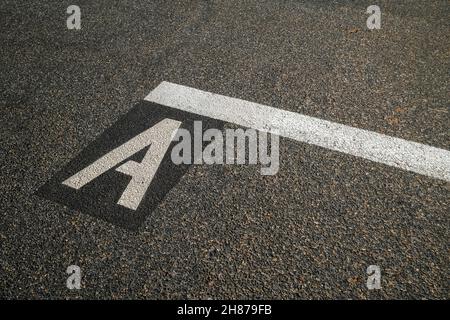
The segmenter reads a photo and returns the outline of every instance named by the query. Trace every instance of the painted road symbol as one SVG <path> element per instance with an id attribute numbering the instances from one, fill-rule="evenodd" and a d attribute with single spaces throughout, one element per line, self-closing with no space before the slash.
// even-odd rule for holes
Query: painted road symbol
<path id="1" fill-rule="evenodd" d="M 184 164 L 175 165 L 170 158 L 170 150 L 176 143 L 172 138 L 177 128 L 183 128 L 193 132 L 194 121 L 201 121 L 203 132 L 211 128 L 223 129 L 224 122 L 146 101 L 142 101 L 103 133 L 48 182 L 37 191 L 40 196 L 131 230 L 136 230 L 176 184 L 187 170 L 190 165 Z"/>
<path id="2" fill-rule="evenodd" d="M 252 128 L 348 154 L 442 180 L 450 181 L 450 152 L 442 149 L 332 122 L 242 100 L 211 93 L 167 82 L 163 82 L 141 102 L 85 149 L 62 170 L 38 191 L 41 196 L 93 215 L 129 229 L 136 229 L 176 184 L 189 167 L 185 164 L 174 164 L 171 160 L 169 151 L 174 145 L 173 137 L 180 127 L 192 131 L 195 121 L 201 121 L 203 132 L 213 127 L 222 130 L 225 123 L 233 123 L 243 127 Z"/>
<path id="3" fill-rule="evenodd" d="M 166 118 L 131 139 L 125 143 L 109 152 L 88 166 L 62 182 L 65 185 L 78 190 L 102 174 L 118 165 L 138 152 L 148 147 L 148 149 L 143 159 L 140 163 L 131 160 L 120 165 L 115 170 L 131 176 L 131 180 L 117 203 L 129 209 L 136 210 L 145 194 L 176 132 L 182 122 Z"/>

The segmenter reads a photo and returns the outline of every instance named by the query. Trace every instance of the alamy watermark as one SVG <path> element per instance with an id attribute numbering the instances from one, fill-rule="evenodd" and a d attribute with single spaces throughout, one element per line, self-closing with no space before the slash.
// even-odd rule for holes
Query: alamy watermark
<path id="1" fill-rule="evenodd" d="M 377 5 L 371 5 L 367 8 L 366 13 L 370 14 L 366 22 L 367 28 L 371 30 L 377 29 L 381 29 L 381 10 L 379 6 Z"/>
<path id="2" fill-rule="evenodd" d="M 81 289 L 81 270 L 79 266 L 75 265 L 69 265 L 66 271 L 70 276 L 67 278 L 66 283 L 67 288 L 71 290 L 77 289 L 77 290 Z"/>
<path id="3" fill-rule="evenodd" d="M 369 290 L 380 289 L 381 289 L 381 270 L 379 266 L 375 265 L 369 265 L 366 271 L 368 275 L 367 281 L 366 285 Z"/>
<path id="4" fill-rule="evenodd" d="M 223 133 L 221 130 L 212 128 L 207 130 L 202 134 L 202 121 L 194 121 L 194 125 L 193 136 L 188 129 L 179 128 L 173 140 L 180 141 L 172 148 L 171 155 L 171 159 L 174 164 L 205 164 L 209 165 L 214 164 L 244 164 L 255 165 L 259 162 L 262 166 L 260 170 L 262 175 L 273 175 L 277 173 L 279 168 L 279 135 L 271 134 L 253 129 L 225 129 Z M 204 142 L 209 144 L 203 149 Z M 270 134 L 270 145 L 268 140 Z"/>
<path id="5" fill-rule="evenodd" d="M 67 9 L 66 11 L 69 16 L 66 21 L 67 28 L 70 30 L 80 30 L 81 28 L 81 11 L 79 6 L 75 5 L 70 5 Z"/>

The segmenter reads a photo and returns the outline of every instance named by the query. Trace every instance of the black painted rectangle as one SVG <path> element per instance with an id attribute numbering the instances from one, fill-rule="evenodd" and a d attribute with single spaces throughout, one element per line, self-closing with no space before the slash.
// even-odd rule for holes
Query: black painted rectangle
<path id="1" fill-rule="evenodd" d="M 182 122 L 179 128 L 184 128 L 190 131 L 193 138 L 193 131 L 194 121 L 202 121 L 202 131 L 212 128 L 223 130 L 224 122 L 149 102 L 141 101 L 102 134 L 71 161 L 49 181 L 38 190 L 37 194 L 49 200 L 54 201 L 127 229 L 136 231 L 150 213 L 154 210 L 167 194 L 178 182 L 190 166 L 186 164 L 175 165 L 170 158 L 171 150 L 178 141 L 172 141 L 148 189 L 137 210 L 132 210 L 118 204 L 116 204 L 130 181 L 131 177 L 115 170 L 119 166 L 130 160 L 141 161 L 148 148 L 145 148 L 101 175 L 84 186 L 77 190 L 61 183 L 68 178 L 88 166 L 101 157 L 162 120 L 168 118 Z"/>

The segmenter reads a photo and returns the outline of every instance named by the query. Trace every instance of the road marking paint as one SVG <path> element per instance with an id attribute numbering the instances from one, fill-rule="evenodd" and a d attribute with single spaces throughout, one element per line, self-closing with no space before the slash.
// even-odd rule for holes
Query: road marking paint
<path id="1" fill-rule="evenodd" d="M 168 82 L 163 82 L 144 99 L 162 105 L 219 120 L 275 134 L 303 142 L 352 155 L 405 170 L 450 182 L 450 152 L 446 150 L 349 126 L 251 102 L 208 92 Z"/>
<path id="2" fill-rule="evenodd" d="M 85 168 L 64 181 L 63 184 L 75 189 L 79 189 L 88 183 L 144 148 L 150 146 L 141 164 L 131 160 L 119 166 L 116 171 L 123 173 L 132 177 L 129 183 L 118 202 L 118 204 L 133 210 L 136 210 L 145 194 L 176 132 L 181 124 L 181 122 L 169 119 L 164 119 L 162 121 L 106 154 Z"/>
<path id="3" fill-rule="evenodd" d="M 37 190 L 36 194 L 48 200 L 59 203 L 75 211 L 85 213 L 126 229 L 136 231 L 163 201 L 167 195 L 179 182 L 189 169 L 191 163 L 174 163 L 170 152 L 180 143 L 176 136 L 181 130 L 187 130 L 193 138 L 195 131 L 195 123 L 200 121 L 202 125 L 198 133 L 202 137 L 211 129 L 215 129 L 221 134 L 224 127 L 224 122 L 142 100 L 135 105 L 85 147 L 49 180 Z M 211 140 L 200 141 L 206 146 Z M 264 161 L 264 166 L 269 165 Z"/>

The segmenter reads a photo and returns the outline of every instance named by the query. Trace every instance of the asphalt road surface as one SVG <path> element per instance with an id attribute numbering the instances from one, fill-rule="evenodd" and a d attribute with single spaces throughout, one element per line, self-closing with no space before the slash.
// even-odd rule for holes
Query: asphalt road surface
<path id="1" fill-rule="evenodd" d="M 256 165 L 191 165 L 173 181 L 173 186 L 152 210 L 148 209 L 136 231 L 40 195 L 38 190 L 72 162 L 75 166 L 96 140 L 143 104 L 143 100 L 162 80 L 440 148 L 450 151 L 449 110 L 450 7 L 447 1 L 86 1 L 33 1 L 3 0 L 0 6 L 0 107 L 0 297 L 5 298 L 46 298 L 245 299 L 376 299 L 449 298 L 449 182 L 284 137 L 280 139 L 280 170 L 275 176 L 263 176 Z M 368 30 L 366 8 L 374 3 L 381 7 L 382 23 L 380 30 Z M 81 30 L 68 30 L 66 8 L 73 3 L 81 8 Z M 82 274 L 80 291 L 66 288 L 67 266 L 78 265 Z M 381 290 L 368 290 L 366 268 L 375 264 L 381 269 Z M 100 186 L 92 201 L 109 191 Z M 105 141 L 114 142 L 122 137 L 120 132 Z"/>

